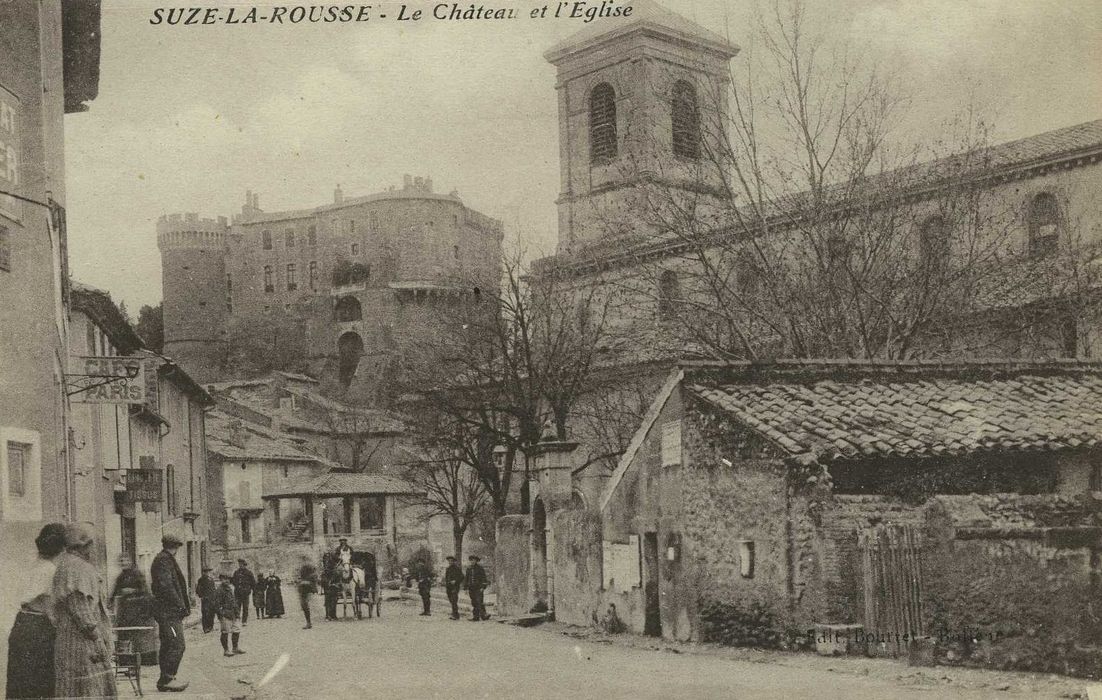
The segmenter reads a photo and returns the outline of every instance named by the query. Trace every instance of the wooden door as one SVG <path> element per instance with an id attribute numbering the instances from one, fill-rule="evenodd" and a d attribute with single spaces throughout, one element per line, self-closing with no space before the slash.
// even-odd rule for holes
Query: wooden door
<path id="1" fill-rule="evenodd" d="M 863 560 L 864 620 L 865 632 L 876 636 L 889 653 L 900 655 L 906 652 L 908 644 L 904 639 L 911 640 L 923 634 L 922 536 L 916 526 L 884 525 L 859 533 L 859 544 Z"/>

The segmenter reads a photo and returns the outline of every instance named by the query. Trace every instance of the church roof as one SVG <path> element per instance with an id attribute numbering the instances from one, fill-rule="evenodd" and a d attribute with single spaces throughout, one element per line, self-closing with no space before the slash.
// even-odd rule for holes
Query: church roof
<path id="1" fill-rule="evenodd" d="M 628 17 L 604 18 L 591 22 L 584 28 L 555 45 L 544 54 L 547 60 L 554 63 L 568 54 L 598 42 L 642 30 L 653 30 L 677 39 L 706 44 L 711 48 L 732 58 L 739 50 L 729 40 L 674 12 L 651 0 L 632 0 L 621 7 L 629 7 L 633 10 Z"/>

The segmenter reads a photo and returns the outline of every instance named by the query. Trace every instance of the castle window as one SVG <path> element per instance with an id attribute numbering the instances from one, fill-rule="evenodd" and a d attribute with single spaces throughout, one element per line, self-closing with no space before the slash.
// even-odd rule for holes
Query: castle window
<path id="1" fill-rule="evenodd" d="M 677 273 L 671 270 L 666 270 L 660 275 L 658 287 L 658 313 L 661 321 L 671 321 L 676 318 L 678 304 L 681 298 L 681 292 L 680 281 Z"/>
<path id="2" fill-rule="evenodd" d="M 458 260 L 460 256 L 459 246 L 457 246 L 459 245 L 453 246 L 453 255 L 454 259 Z"/>
<path id="3" fill-rule="evenodd" d="M 226 284 L 227 292 L 231 292 L 233 287 L 232 280 L 232 276 L 228 274 L 227 275 L 226 280 Z"/>
<path id="4" fill-rule="evenodd" d="M 675 82 L 673 87 L 672 104 L 672 139 L 674 155 L 697 160 L 700 156 L 700 120 L 696 92 L 694 87 L 685 80 Z"/>
<path id="5" fill-rule="evenodd" d="M 266 265 L 263 270 L 264 282 L 264 289 L 266 293 L 274 292 L 274 288 L 272 276 L 272 267 Z"/>
<path id="6" fill-rule="evenodd" d="M 316 283 L 317 279 L 318 265 L 316 261 L 312 261 L 309 263 L 308 274 L 308 282 L 310 290 L 316 290 Z"/>
<path id="7" fill-rule="evenodd" d="M 590 140 L 591 162 L 596 163 L 611 160 L 617 156 L 617 134 L 615 92 L 609 83 L 602 83 L 594 87 L 590 95 Z"/>
<path id="8" fill-rule="evenodd" d="M 262 233 L 262 248 L 265 250 L 272 250 L 272 238 L 270 230 L 263 230 Z"/>
<path id="9" fill-rule="evenodd" d="M 371 212 L 369 218 L 369 229 L 374 232 L 378 230 L 379 224 L 378 216 L 375 212 Z"/>
<path id="10" fill-rule="evenodd" d="M 1056 250 L 1058 245 L 1060 214 L 1059 207 L 1056 197 L 1051 193 L 1046 192 L 1037 195 L 1030 201 L 1028 210 L 1029 254 L 1034 257 L 1040 257 L 1050 254 Z"/>
<path id="11" fill-rule="evenodd" d="M 317 242 L 317 234 L 315 225 L 310 225 L 308 228 L 308 245 L 315 246 Z"/>
<path id="12" fill-rule="evenodd" d="M 285 233 L 285 242 L 286 248 L 295 248 L 295 234 L 294 230 L 290 230 Z"/>
<path id="13" fill-rule="evenodd" d="M 950 243 L 949 228 L 942 216 L 932 216 L 923 223 L 920 232 L 920 252 L 923 263 L 931 273 L 943 270 L 948 261 L 950 250 Z"/>
<path id="14" fill-rule="evenodd" d="M 0 270 L 6 271 L 10 271 L 10 257 L 11 253 L 10 242 L 10 234 L 8 229 L 4 226 L 0 226 Z"/>
<path id="15" fill-rule="evenodd" d="M 355 232 L 355 220 L 349 220 L 349 224 L 348 228 L 350 234 Z"/>
<path id="16" fill-rule="evenodd" d="M 360 303 L 355 297 L 347 296 L 340 299 L 335 306 L 335 312 L 336 320 L 340 322 L 349 322 L 362 320 L 362 308 Z"/>
<path id="17" fill-rule="evenodd" d="M 359 253 L 359 245 L 355 243 L 351 244 L 351 254 L 354 255 L 358 255 Z"/>
<path id="18" fill-rule="evenodd" d="M 296 265 L 292 263 L 286 266 L 286 283 L 288 291 L 293 291 L 297 289 L 296 269 Z"/>

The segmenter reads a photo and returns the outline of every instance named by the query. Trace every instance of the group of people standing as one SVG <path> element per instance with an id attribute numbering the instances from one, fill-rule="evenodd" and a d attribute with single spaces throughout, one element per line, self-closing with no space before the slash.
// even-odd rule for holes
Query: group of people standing
<path id="1" fill-rule="evenodd" d="M 211 575 L 213 568 L 206 565 L 196 586 L 196 593 L 201 603 L 201 620 L 203 633 L 213 632 L 215 619 L 219 622 L 221 644 L 225 656 L 234 656 L 246 653 L 239 647 L 242 628 L 247 625 L 251 600 L 258 619 L 281 618 L 285 613 L 280 578 L 273 573 L 269 576 L 255 576 L 244 559 L 239 559 L 237 571 L 231 570 L 232 566 L 223 566 L 219 572 L 217 583 Z"/>
<path id="2" fill-rule="evenodd" d="M 451 619 L 456 620 L 460 619 L 458 607 L 460 591 L 465 588 L 468 592 L 472 609 L 472 621 L 481 621 L 489 619 L 484 603 L 484 590 L 490 584 L 485 570 L 480 563 L 480 557 L 473 555 L 469 558 L 469 565 L 465 572 L 454 556 L 445 557 L 448 563 L 444 576 L 445 590 L 451 606 Z M 411 576 L 416 580 L 423 607 L 421 615 L 426 616 L 430 615 L 431 590 L 435 577 L 431 567 L 427 562 L 419 562 Z"/>
<path id="3" fill-rule="evenodd" d="M 151 615 L 159 625 L 161 674 L 156 687 L 162 691 L 184 691 L 188 685 L 174 681 L 184 650 L 182 620 L 189 614 L 190 608 L 183 575 L 173 556 L 182 543 L 177 537 L 166 536 L 151 569 L 152 591 L 146 592 L 144 577 L 131 566 L 124 570 L 110 599 L 104 582 L 92 559 L 93 536 L 82 524 L 52 523 L 44 526 L 35 541 L 38 553 L 36 564 L 28 571 L 19 601 L 20 608 L 9 636 L 6 695 L 10 698 L 117 697 L 113 655 L 114 636 L 109 600 L 144 601 L 139 609 L 131 609 L 130 614 Z"/>

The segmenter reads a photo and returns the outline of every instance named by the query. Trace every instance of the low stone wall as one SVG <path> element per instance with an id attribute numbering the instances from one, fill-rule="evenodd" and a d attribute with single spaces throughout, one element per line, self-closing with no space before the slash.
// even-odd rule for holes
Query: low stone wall
<path id="1" fill-rule="evenodd" d="M 497 592 L 497 613 L 505 617 L 527 614 L 533 604 L 531 597 L 530 540 L 531 518 L 526 515 L 508 515 L 498 519 L 496 528 L 495 565 L 494 579 Z"/>

